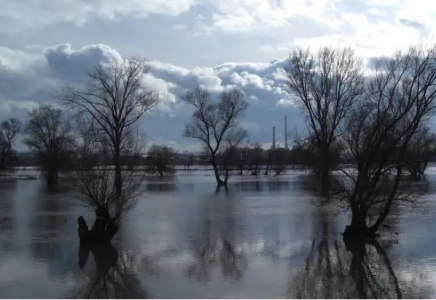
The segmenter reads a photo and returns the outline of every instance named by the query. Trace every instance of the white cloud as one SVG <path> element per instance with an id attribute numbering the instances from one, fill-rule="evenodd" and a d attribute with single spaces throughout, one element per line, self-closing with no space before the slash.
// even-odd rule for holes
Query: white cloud
<path id="1" fill-rule="evenodd" d="M 214 97 L 223 90 L 235 87 L 241 88 L 250 104 L 244 123 L 251 134 L 252 141 L 261 141 L 269 138 L 270 132 L 270 127 L 274 125 L 277 119 L 277 114 L 282 115 L 281 109 L 277 109 L 277 104 L 287 96 L 283 89 L 282 79 L 278 75 L 282 66 L 286 63 L 286 59 L 276 59 L 268 63 L 227 63 L 212 67 L 198 67 L 189 69 L 157 61 L 150 61 L 151 71 L 144 78 L 148 86 L 152 87 L 159 91 L 163 101 L 151 117 L 141 122 L 145 129 L 149 141 L 161 141 L 165 140 L 178 142 L 182 147 L 192 145 L 181 136 L 184 125 L 189 119 L 192 112 L 190 108 L 183 104 L 180 99 L 185 92 L 200 86 L 208 89 Z M 1 111 L 0 118 L 10 115 L 17 115 L 24 120 L 26 112 L 40 104 L 57 102 L 51 95 L 53 90 L 66 84 L 84 84 L 87 79 L 85 71 L 99 63 L 106 64 L 119 61 L 123 59 L 119 52 L 109 46 L 100 44 L 90 45 L 77 49 L 68 44 L 61 44 L 43 50 L 39 53 L 12 50 L 7 48 L 0 48 L 0 105 Z M 259 122 L 267 125 L 262 127 Z"/>
<path id="2" fill-rule="evenodd" d="M 18 1 L 0 0 L 0 25 L 0 32 L 5 33 L 11 33 L 24 30 L 30 28 L 38 27 L 65 22 L 77 25 L 82 25 L 88 22 L 96 20 L 111 20 L 128 16 L 134 18 L 145 17 L 150 14 L 155 14 L 175 16 L 187 11 L 199 1 L 195 0 L 126 0 L 122 1 L 114 0 L 58 0 L 54 1 L 50 0 L 36 0 Z"/>
<path id="3" fill-rule="evenodd" d="M 291 18 L 297 16 L 303 16 L 315 20 L 324 20 L 327 24 L 332 22 L 324 18 L 325 14 L 332 9 L 338 0 L 324 0 L 310 1 L 302 0 L 286 1 L 264 0 L 221 0 L 213 2 L 215 6 L 216 10 L 213 14 L 212 21 L 212 25 L 206 29 L 211 30 L 219 29 L 228 32 L 246 32 L 254 28 L 258 30 L 276 28 L 290 24 Z"/>

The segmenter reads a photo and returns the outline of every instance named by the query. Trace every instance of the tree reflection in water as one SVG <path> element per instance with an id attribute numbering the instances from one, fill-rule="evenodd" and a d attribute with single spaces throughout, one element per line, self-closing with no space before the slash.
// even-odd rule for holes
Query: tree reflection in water
<path id="1" fill-rule="evenodd" d="M 79 265 L 82 269 L 86 264 L 88 260 L 91 251 L 95 261 L 96 273 L 92 276 L 80 281 L 74 288 L 72 298 L 133 298 L 137 299 L 142 298 L 149 298 L 150 296 L 142 287 L 140 282 L 133 268 L 135 264 L 134 259 L 126 254 L 119 255 L 118 251 L 110 244 L 106 245 L 80 245 L 79 252 Z"/>
<path id="2" fill-rule="evenodd" d="M 347 241 L 333 240 L 328 234 L 319 239 L 314 239 L 303 267 L 297 270 L 296 275 L 290 278 L 288 292 L 288 296 L 294 298 L 409 298 L 417 292 L 414 281 L 400 281 L 395 272 L 388 254 L 389 249 L 394 245 L 393 241 L 388 242 L 382 246 L 377 240 L 361 240 Z M 427 293 L 424 289 L 419 292 Z"/>
<path id="3" fill-rule="evenodd" d="M 213 268 L 220 267 L 224 277 L 228 277 L 237 280 L 242 278 L 247 266 L 246 258 L 243 252 L 236 249 L 228 239 L 219 235 L 213 235 L 211 229 L 210 220 L 206 220 L 206 236 L 203 243 L 199 245 L 197 245 L 192 263 L 188 265 L 186 272 L 188 277 L 200 281 L 205 282 L 209 281 Z"/>

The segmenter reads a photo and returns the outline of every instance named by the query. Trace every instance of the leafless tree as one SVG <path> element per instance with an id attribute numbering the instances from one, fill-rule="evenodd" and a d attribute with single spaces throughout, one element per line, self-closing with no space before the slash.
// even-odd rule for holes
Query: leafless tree
<path id="1" fill-rule="evenodd" d="M 195 157 L 194 153 L 186 151 L 184 151 L 181 156 L 182 164 L 183 162 L 184 168 L 185 170 L 189 170 L 192 165 L 194 165 L 196 160 Z"/>
<path id="2" fill-rule="evenodd" d="M 153 145 L 149 150 L 147 154 L 147 171 L 153 174 L 157 173 L 162 177 L 164 173 L 169 174 L 173 174 L 176 172 L 175 167 L 175 160 L 176 152 L 173 148 L 166 146 Z"/>
<path id="3" fill-rule="evenodd" d="M 15 118 L 11 118 L 0 123 L 0 171 L 6 169 L 11 163 L 13 159 L 14 153 L 13 145 L 21 129 L 21 125 L 20 121 Z"/>
<path id="4" fill-rule="evenodd" d="M 422 175 L 425 171 L 430 160 L 436 156 L 436 135 L 430 132 L 430 128 L 426 126 L 416 131 L 415 135 L 412 136 L 410 144 L 406 154 L 408 163 L 406 167 L 412 175 Z"/>
<path id="5" fill-rule="evenodd" d="M 26 137 L 25 144 L 31 149 L 37 150 L 42 160 L 43 166 L 47 174 L 47 183 L 49 186 L 53 184 L 57 181 L 59 172 L 69 164 L 75 145 L 75 139 L 69 121 L 63 115 L 63 111 L 48 105 L 44 105 L 29 112 L 29 118 L 25 130 Z"/>
<path id="6" fill-rule="evenodd" d="M 259 143 L 255 143 L 251 145 L 249 157 L 249 163 L 251 170 L 250 170 L 252 175 L 259 175 L 261 171 L 261 167 L 264 163 L 265 159 L 265 152 L 261 145 Z"/>
<path id="7" fill-rule="evenodd" d="M 239 144 L 238 139 L 242 131 L 238 127 L 238 122 L 248 108 L 248 104 L 245 99 L 241 91 L 236 89 L 221 92 L 218 103 L 212 102 L 210 94 L 207 90 L 198 87 L 195 91 L 186 93 L 182 100 L 193 106 L 195 110 L 192 116 L 192 121 L 186 125 L 184 136 L 200 140 L 206 148 L 210 158 L 210 162 L 213 168 L 218 186 L 226 186 L 228 177 L 227 175 L 223 181 L 220 177 L 217 161 L 217 155 L 220 151 L 224 153 L 224 147 Z"/>
<path id="8" fill-rule="evenodd" d="M 275 148 L 277 149 L 272 149 L 273 153 L 273 155 L 272 168 L 275 173 L 275 175 L 279 175 L 284 171 L 285 171 L 289 161 L 289 150 L 284 148 Z"/>
<path id="9" fill-rule="evenodd" d="M 248 142 L 238 147 L 237 148 L 235 152 L 235 157 L 236 163 L 239 169 L 239 175 L 243 175 L 244 170 L 249 163 L 250 154 L 251 150 L 251 144 L 247 141 Z"/>
<path id="10" fill-rule="evenodd" d="M 142 145 L 140 137 L 137 131 L 129 129 L 129 133 L 125 138 L 124 144 L 129 151 L 124 153 L 128 155 L 121 157 L 124 167 L 121 172 L 121 181 L 123 188 L 120 195 L 115 184 L 114 168 L 111 165 L 111 154 L 111 150 L 106 147 L 105 135 L 102 136 L 97 133 L 101 132 L 93 126 L 96 120 L 90 119 L 81 119 L 77 119 L 80 144 L 80 151 L 81 159 L 74 175 L 72 179 L 74 187 L 72 197 L 77 205 L 83 206 L 95 210 L 96 218 L 93 226 L 90 231 L 83 217 L 78 218 L 79 228 L 79 236 L 82 242 L 93 243 L 103 242 L 105 243 L 110 242 L 117 232 L 119 228 L 121 218 L 131 209 L 134 207 L 140 194 L 143 192 L 143 176 L 141 171 L 139 173 L 140 163 L 132 159 L 132 158 L 141 156 Z"/>
<path id="11" fill-rule="evenodd" d="M 353 103 L 357 101 L 363 93 L 363 77 L 361 60 L 357 58 L 352 50 L 348 48 L 342 49 L 322 48 L 315 54 L 307 50 L 298 49 L 289 56 L 289 65 L 284 68 L 288 90 L 290 94 L 300 106 L 302 110 L 307 117 L 311 135 L 315 137 L 316 145 L 319 155 L 318 167 L 323 185 L 328 184 L 329 175 L 334 166 L 331 159 L 331 150 L 332 146 L 342 134 L 341 126 Z"/>
<path id="12" fill-rule="evenodd" d="M 344 232 L 344 236 L 374 236 L 388 215 L 392 207 L 403 204 L 413 203 L 419 190 L 405 188 L 405 183 L 402 179 L 403 172 L 408 163 L 407 154 L 414 137 L 425 124 L 433 113 L 435 108 L 436 88 L 436 48 L 413 47 L 407 53 L 399 53 L 390 59 L 379 60 L 367 81 L 366 86 L 365 101 L 357 102 L 347 117 L 346 130 L 343 137 L 349 154 L 356 163 L 356 170 L 341 169 L 344 179 L 344 185 L 340 197 L 344 202 L 346 208 L 350 208 L 352 213 L 351 223 Z"/>
<path id="13" fill-rule="evenodd" d="M 246 139 L 248 135 L 246 130 L 240 128 L 238 129 L 232 129 L 228 132 L 223 141 L 223 150 L 217 154 L 217 159 L 219 166 L 221 166 L 224 177 L 224 186 L 226 186 L 229 177 L 230 171 L 230 165 L 232 158 L 234 158 L 236 150 L 237 150 L 239 145 L 243 143 Z"/>
<path id="14" fill-rule="evenodd" d="M 80 89 L 69 87 L 63 90 L 59 96 L 68 106 L 75 110 L 77 114 L 93 119 L 100 136 L 104 136 L 104 140 L 111 153 L 112 163 L 115 169 L 114 174 L 115 177 L 114 182 L 118 195 L 122 193 L 123 182 L 122 173 L 123 165 L 122 160 L 122 156 L 129 152 L 127 140 L 138 120 L 147 112 L 158 104 L 160 99 L 158 93 L 154 90 L 146 87 L 144 75 L 150 70 L 148 64 L 142 59 L 133 58 L 109 66 L 97 65 L 92 72 L 88 73 L 89 83 L 84 89 Z"/>

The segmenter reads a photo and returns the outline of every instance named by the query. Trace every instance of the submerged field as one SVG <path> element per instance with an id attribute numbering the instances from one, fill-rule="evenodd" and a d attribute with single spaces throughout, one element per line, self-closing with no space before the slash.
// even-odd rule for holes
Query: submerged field
<path id="1" fill-rule="evenodd" d="M 80 248 L 77 233 L 77 218 L 81 215 L 92 222 L 94 213 L 74 205 L 68 195 L 68 183 L 64 183 L 56 190 L 48 191 L 41 180 L 29 180 L 5 179 L 0 182 L 0 298 L 116 297 L 131 298 L 139 297 L 170 298 L 264 298 L 287 297 L 335 298 L 384 297 L 436 297 L 436 204 L 434 192 L 436 185 L 436 169 L 432 167 L 426 176 L 429 192 L 422 205 L 415 210 L 398 211 L 388 220 L 389 226 L 376 244 L 344 245 L 341 234 L 348 221 L 348 215 L 340 213 L 335 205 L 316 207 L 316 194 L 310 175 L 303 172 L 293 172 L 279 176 L 235 176 L 230 179 L 228 192 L 215 193 L 215 182 L 211 171 L 179 171 L 176 176 L 169 178 L 149 178 L 146 183 L 147 190 L 139 200 L 137 206 L 129 213 L 113 243 L 113 248 Z"/>

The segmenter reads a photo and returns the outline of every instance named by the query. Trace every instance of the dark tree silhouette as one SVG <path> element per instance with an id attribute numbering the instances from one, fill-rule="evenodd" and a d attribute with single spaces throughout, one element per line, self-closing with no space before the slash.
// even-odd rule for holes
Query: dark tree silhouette
<path id="1" fill-rule="evenodd" d="M 250 171 L 252 175 L 256 175 L 256 176 L 260 174 L 262 165 L 265 163 L 265 152 L 261 145 L 258 143 L 254 143 L 250 148 L 249 155 L 249 159 Z"/>
<path id="2" fill-rule="evenodd" d="M 175 170 L 176 156 L 176 152 L 173 148 L 166 146 L 153 145 L 149 150 L 147 154 L 147 172 L 154 174 L 158 173 L 161 177 L 165 174 L 173 174 L 177 171 Z"/>
<path id="3" fill-rule="evenodd" d="M 184 151 L 181 156 L 182 163 L 183 163 L 185 171 L 186 170 L 190 170 L 190 167 L 195 164 L 196 160 L 194 153 L 186 151 Z"/>
<path id="4" fill-rule="evenodd" d="M 135 129 L 134 127 L 138 120 L 147 112 L 159 103 L 159 96 L 156 92 L 145 85 L 145 79 L 144 75 L 149 72 L 149 67 L 145 61 L 141 59 L 132 58 L 128 60 L 119 62 L 110 66 L 97 65 L 93 71 L 88 74 L 89 80 L 87 87 L 82 90 L 70 87 L 65 89 L 59 96 L 67 105 L 75 110 L 77 114 L 94 120 L 95 130 L 98 130 L 100 136 L 104 137 L 105 146 L 109 148 L 113 165 L 115 169 L 114 174 L 115 178 L 114 183 L 118 194 L 122 194 L 122 187 L 123 183 L 122 174 L 123 165 L 122 156 L 129 152 L 127 139 Z"/>
<path id="5" fill-rule="evenodd" d="M 216 154 L 225 152 L 226 146 L 233 147 L 238 145 L 244 139 L 246 134 L 243 130 L 238 128 L 238 122 L 248 108 L 248 104 L 245 99 L 241 91 L 236 89 L 222 92 L 219 97 L 218 103 L 212 102 L 210 94 L 206 89 L 197 88 L 195 91 L 186 93 L 182 100 L 193 106 L 195 110 L 192 116 L 192 121 L 186 125 L 184 136 L 200 140 L 203 144 L 209 156 L 210 162 L 213 168 L 218 186 L 227 186 L 228 172 L 226 171 L 224 180 L 220 177 Z"/>
<path id="6" fill-rule="evenodd" d="M 414 137 L 425 124 L 433 113 L 435 108 L 436 88 L 436 48 L 424 49 L 420 47 L 415 47 L 404 53 L 399 53 L 392 58 L 379 61 L 372 72 L 372 76 L 367 79 L 367 90 L 365 94 L 365 101 L 357 102 L 347 117 L 346 131 L 343 137 L 349 154 L 355 162 L 357 170 L 342 169 L 345 178 L 342 190 L 339 194 L 342 201 L 351 209 L 352 217 L 351 224 L 346 228 L 344 235 L 350 237 L 362 237 L 374 236 L 388 215 L 393 206 L 411 203 L 420 195 L 419 190 L 406 189 L 405 182 L 401 181 L 404 170 L 409 163 L 407 159 L 407 152 L 411 145 Z"/>
<path id="7" fill-rule="evenodd" d="M 248 142 L 247 144 L 243 145 L 240 146 L 235 149 L 234 158 L 235 156 L 235 163 L 238 167 L 239 171 L 239 175 L 243 175 L 244 171 L 249 163 L 249 159 L 251 150 L 250 145 Z"/>
<path id="8" fill-rule="evenodd" d="M 247 136 L 247 132 L 242 129 L 236 129 L 238 130 L 233 130 L 228 133 L 225 137 L 223 144 L 223 149 L 225 150 L 219 152 L 216 157 L 217 157 L 217 161 L 222 170 L 221 172 L 224 177 L 223 181 L 225 186 L 228 180 L 231 169 L 232 160 L 237 160 L 237 150 L 239 145 L 245 140 Z"/>
<path id="9" fill-rule="evenodd" d="M 92 125 L 95 120 L 90 119 L 79 122 L 78 128 L 81 135 L 81 156 L 80 164 L 72 179 L 74 188 L 72 196 L 78 205 L 93 209 L 95 210 L 96 218 L 93 226 L 90 231 L 83 216 L 78 219 L 80 241 L 84 243 L 109 243 L 117 232 L 119 227 L 121 217 L 136 204 L 138 197 L 143 190 L 142 182 L 144 178 L 138 170 L 139 167 L 137 162 L 130 159 L 124 159 L 124 167 L 121 172 L 121 179 L 123 187 L 120 195 L 115 182 L 114 170 L 111 165 L 106 163 L 106 158 L 111 155 L 107 153 L 107 149 L 99 134 L 99 130 L 94 130 Z M 138 151 L 133 153 L 140 153 L 141 145 L 140 140 L 137 135 L 132 132 L 125 139 L 124 144 L 132 151 Z"/>
<path id="10" fill-rule="evenodd" d="M 13 148 L 13 145 L 21 129 L 21 125 L 20 121 L 14 118 L 9 119 L 4 121 L 0 123 L 0 171 L 4 170 L 12 164 L 15 152 Z"/>
<path id="11" fill-rule="evenodd" d="M 44 105 L 29 112 L 29 120 L 26 125 L 25 130 L 26 138 L 25 143 L 30 149 L 38 151 L 42 161 L 43 167 L 46 172 L 47 184 L 50 186 L 56 182 L 60 171 L 70 164 L 70 160 L 75 147 L 75 139 L 69 123 L 65 118 L 61 110 L 48 105 Z"/>
<path id="12" fill-rule="evenodd" d="M 410 144 L 406 152 L 406 159 L 408 162 L 405 168 L 413 175 L 423 175 L 426 169 L 428 164 L 436 155 L 436 135 L 430 132 L 430 128 L 427 126 L 417 130 L 416 134 L 412 136 Z"/>
<path id="13" fill-rule="evenodd" d="M 332 164 L 331 155 L 331 150 L 342 133 L 341 126 L 353 103 L 357 101 L 364 91 L 363 86 L 362 64 L 351 49 L 347 48 L 339 50 L 328 48 L 322 48 L 318 53 L 314 54 L 307 50 L 298 49 L 289 56 L 289 65 L 284 69 L 287 80 L 288 91 L 299 105 L 308 119 L 310 134 L 314 136 L 317 150 L 319 154 L 318 167 L 323 186 L 328 190 L 329 174 L 336 166 Z"/>

